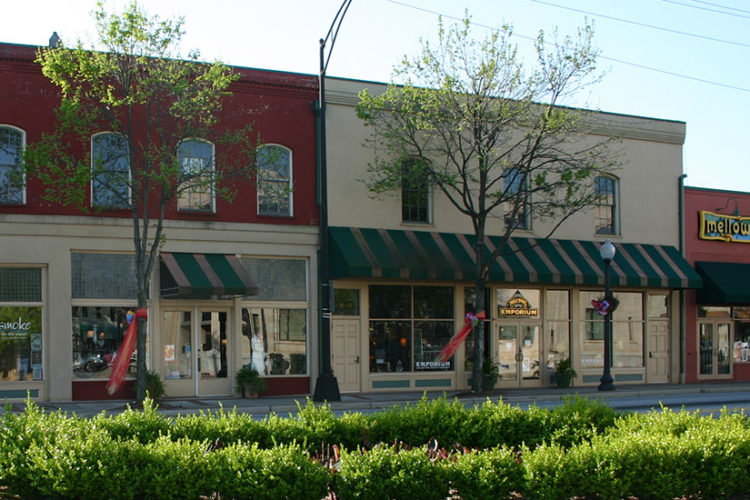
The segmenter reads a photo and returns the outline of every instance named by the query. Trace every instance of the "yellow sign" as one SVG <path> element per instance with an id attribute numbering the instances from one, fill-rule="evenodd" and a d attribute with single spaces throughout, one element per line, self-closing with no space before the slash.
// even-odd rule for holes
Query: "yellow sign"
<path id="1" fill-rule="evenodd" d="M 735 242 L 750 243 L 750 217 L 736 216 L 731 216 L 705 211 L 699 211 L 699 238 L 705 240 L 716 240 L 730 242 Z"/>
<path id="2" fill-rule="evenodd" d="M 526 298 L 518 290 L 508 301 L 504 307 L 499 307 L 498 310 L 500 316 L 538 317 L 538 309 L 532 307 Z"/>

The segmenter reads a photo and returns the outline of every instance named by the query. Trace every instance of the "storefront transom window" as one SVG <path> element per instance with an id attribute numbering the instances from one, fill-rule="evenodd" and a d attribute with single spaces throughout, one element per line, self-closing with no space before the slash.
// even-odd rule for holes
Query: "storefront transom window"
<path id="1" fill-rule="evenodd" d="M 437 360 L 439 351 L 448 343 L 454 332 L 454 291 L 452 287 L 428 286 L 374 285 L 369 287 L 370 337 L 370 372 L 396 372 L 453 370 L 453 358 L 443 361 Z"/>

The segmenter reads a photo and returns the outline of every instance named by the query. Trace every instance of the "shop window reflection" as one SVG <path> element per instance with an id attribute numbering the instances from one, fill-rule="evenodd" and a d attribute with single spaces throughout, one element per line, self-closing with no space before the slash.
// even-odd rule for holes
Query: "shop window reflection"
<path id="1" fill-rule="evenodd" d="M 307 375 L 307 313 L 305 309 L 262 307 L 244 307 L 242 311 L 242 360 L 243 366 L 250 366 L 263 375 Z"/>
<path id="2" fill-rule="evenodd" d="M 100 307 L 74 306 L 72 310 L 73 326 L 72 336 L 73 346 L 73 372 L 76 379 L 108 378 L 111 373 L 113 361 L 122 342 L 128 327 L 127 318 L 128 307 Z M 128 375 L 135 375 L 135 352 L 128 371 Z"/>

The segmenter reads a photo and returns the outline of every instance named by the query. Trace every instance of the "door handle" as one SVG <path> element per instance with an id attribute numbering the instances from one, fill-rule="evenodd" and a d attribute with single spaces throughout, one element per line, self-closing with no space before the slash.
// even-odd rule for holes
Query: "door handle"
<path id="1" fill-rule="evenodd" d="M 653 358 L 653 353 L 651 352 L 649 352 L 649 358 Z"/>
<path id="2" fill-rule="evenodd" d="M 355 361 L 355 363 L 359 364 L 360 362 L 360 357 L 358 356 L 356 356 Z"/>

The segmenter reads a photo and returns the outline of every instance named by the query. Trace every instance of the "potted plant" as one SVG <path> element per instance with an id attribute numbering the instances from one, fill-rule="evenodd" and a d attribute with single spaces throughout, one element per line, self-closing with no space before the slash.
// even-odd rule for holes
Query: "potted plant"
<path id="1" fill-rule="evenodd" d="M 482 388 L 486 391 L 494 389 L 495 384 L 496 384 L 499 377 L 499 372 L 498 365 L 494 363 L 490 359 L 485 360 L 482 366 Z"/>
<path id="2" fill-rule="evenodd" d="M 555 378 L 557 387 L 562 388 L 569 387 L 573 378 L 577 377 L 577 372 L 573 369 L 571 359 L 567 358 L 555 363 L 556 373 Z"/>
<path id="3" fill-rule="evenodd" d="M 266 382 L 259 374 L 256 370 L 249 365 L 245 365 L 237 372 L 236 381 L 236 390 L 244 396 L 242 397 L 249 397 L 256 398 L 268 389 Z"/>

